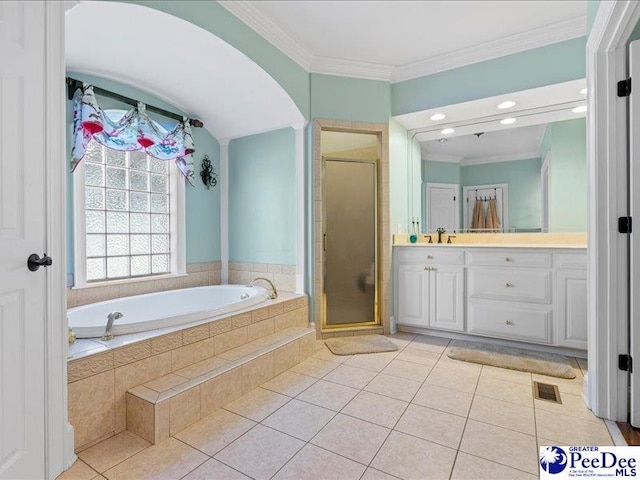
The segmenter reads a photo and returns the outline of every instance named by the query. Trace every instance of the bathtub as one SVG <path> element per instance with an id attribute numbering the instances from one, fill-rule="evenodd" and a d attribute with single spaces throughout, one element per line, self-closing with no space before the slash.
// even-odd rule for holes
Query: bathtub
<path id="1" fill-rule="evenodd" d="M 121 312 L 124 316 L 114 322 L 111 332 L 114 336 L 142 332 L 181 325 L 224 315 L 251 307 L 262 302 L 268 298 L 267 291 L 261 287 L 250 287 L 239 285 L 222 285 L 191 288 L 154 293 L 116 299 L 85 305 L 68 310 L 68 324 L 75 332 L 77 338 L 91 338 L 100 337 L 104 334 L 108 314 L 115 311 Z"/>

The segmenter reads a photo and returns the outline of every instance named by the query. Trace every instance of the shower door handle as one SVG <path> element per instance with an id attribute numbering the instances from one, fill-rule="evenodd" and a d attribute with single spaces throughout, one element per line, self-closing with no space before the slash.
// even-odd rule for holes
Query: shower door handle
<path id="1" fill-rule="evenodd" d="M 326 233 L 324 233 L 323 236 L 323 251 L 325 251 L 325 253 L 327 249 L 326 240 Z"/>

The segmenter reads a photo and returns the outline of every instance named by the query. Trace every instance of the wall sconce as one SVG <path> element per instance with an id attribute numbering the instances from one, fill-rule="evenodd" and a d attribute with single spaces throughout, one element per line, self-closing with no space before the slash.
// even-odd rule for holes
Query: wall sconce
<path id="1" fill-rule="evenodd" d="M 207 154 L 203 158 L 201 166 L 202 168 L 200 175 L 205 186 L 209 189 L 212 185 L 214 188 L 217 184 L 217 177 L 218 175 L 215 171 L 209 158 Z"/>

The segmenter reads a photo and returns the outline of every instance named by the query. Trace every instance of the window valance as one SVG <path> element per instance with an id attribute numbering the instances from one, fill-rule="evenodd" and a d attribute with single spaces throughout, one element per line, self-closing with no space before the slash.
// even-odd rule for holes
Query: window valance
<path id="1" fill-rule="evenodd" d="M 191 156 L 195 151 L 190 124 L 186 117 L 171 130 L 166 130 L 148 117 L 144 103 L 139 102 L 137 106 L 128 111 L 118 120 L 112 119 L 98 104 L 91 85 L 83 84 L 83 88 L 77 92 L 74 101 L 73 128 L 74 142 L 72 150 L 71 168 L 73 172 L 85 155 L 89 143 L 92 139 L 109 148 L 122 151 L 134 151 L 143 150 L 149 155 L 161 160 L 173 160 L 181 172 L 193 186 L 193 165 Z"/>

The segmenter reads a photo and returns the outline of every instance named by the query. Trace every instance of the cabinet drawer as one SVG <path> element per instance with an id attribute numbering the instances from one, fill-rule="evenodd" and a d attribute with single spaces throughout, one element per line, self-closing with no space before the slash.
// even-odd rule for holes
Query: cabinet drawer
<path id="1" fill-rule="evenodd" d="M 551 336 L 552 314 L 551 310 L 542 309 L 524 308 L 517 306 L 513 306 L 486 304 L 478 304 L 470 303 L 468 310 L 468 333 L 479 334 L 504 338 L 550 344 L 552 340 Z"/>
<path id="2" fill-rule="evenodd" d="M 398 261 L 406 263 L 418 263 L 426 266 L 438 264 L 457 265 L 464 265 L 464 250 L 458 249 L 453 249 L 449 250 L 448 247 L 435 248 L 423 247 L 409 247 L 404 249 L 398 249 L 396 253 L 396 257 Z"/>
<path id="3" fill-rule="evenodd" d="M 502 250 L 500 251 L 471 251 L 468 253 L 469 259 L 469 264 L 473 266 L 494 266 L 517 267 L 532 267 L 551 268 L 551 255 L 547 253 L 528 252 L 524 252 L 509 250 Z"/>
<path id="4" fill-rule="evenodd" d="M 551 300 L 551 272 L 547 270 L 496 268 L 470 268 L 468 276 L 469 280 L 469 298 L 475 298 L 518 301 L 550 304 Z"/>

